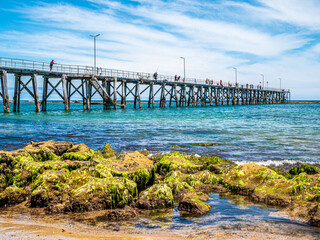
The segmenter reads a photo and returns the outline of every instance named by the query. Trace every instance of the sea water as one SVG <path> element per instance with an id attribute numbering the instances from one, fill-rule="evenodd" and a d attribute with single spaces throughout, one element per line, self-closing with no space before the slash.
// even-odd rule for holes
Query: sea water
<path id="1" fill-rule="evenodd" d="M 50 103 L 47 112 L 35 113 L 33 103 L 21 103 L 22 113 L 0 114 L 0 149 L 11 150 L 21 148 L 31 141 L 45 141 L 49 140 L 68 141 L 75 143 L 84 143 L 95 150 L 101 149 L 108 141 L 116 151 L 127 151 L 147 149 L 153 153 L 172 151 L 176 150 L 190 154 L 211 154 L 240 163 L 257 162 L 267 165 L 276 163 L 305 161 L 310 162 L 320 162 L 320 104 L 291 104 L 234 106 L 152 109 L 146 108 L 145 103 L 142 109 L 135 109 L 131 107 L 125 110 L 120 109 L 103 111 L 101 105 L 94 105 L 92 111 L 82 111 L 82 104 L 71 104 L 71 112 L 63 112 L 63 103 Z M 182 231 L 186 234 L 192 234 L 195 229 L 213 236 L 222 229 L 223 231 L 248 229 L 254 232 L 270 232 L 274 231 L 282 233 L 286 236 L 296 236 L 300 233 L 307 234 L 318 237 L 320 233 L 318 228 L 309 227 L 302 219 L 292 219 L 282 213 L 278 213 L 276 208 L 252 204 L 241 197 L 232 197 L 215 194 L 211 194 L 208 203 L 213 207 L 208 215 L 201 218 L 180 215 L 176 207 L 172 209 L 167 209 L 163 212 L 137 218 L 126 224 L 135 229 L 168 229 L 174 231 Z M 94 225 L 100 224 L 107 229 L 112 229 L 112 223 L 104 221 L 99 222 L 95 220 Z M 213 143 L 208 147 L 197 146 L 193 143 Z M 175 144 L 181 147 L 170 148 Z M 116 229 L 122 226 L 117 223 Z"/>
<path id="2" fill-rule="evenodd" d="M 315 103 L 303 104 L 285 104 L 207 107 L 172 108 L 161 108 L 148 109 L 145 103 L 141 109 L 133 109 L 131 104 L 127 109 L 107 110 L 103 111 L 101 105 L 93 105 L 91 111 L 82 111 L 82 104 L 71 104 L 71 112 L 65 112 L 63 103 L 48 103 L 48 112 L 34 113 L 34 103 L 21 103 L 21 113 L 0 114 L 0 150 L 12 150 L 24 147 L 28 143 L 32 141 L 45 141 L 49 140 L 66 141 L 77 143 L 84 143 L 95 150 L 101 149 L 105 143 L 110 143 L 116 151 L 127 151 L 148 149 L 151 153 L 172 151 L 176 150 L 193 154 L 209 154 L 218 155 L 226 159 L 244 163 L 250 161 L 264 162 L 299 161 L 310 161 L 314 162 L 320 160 L 320 104 Z M 212 146 L 207 147 L 192 145 L 196 143 L 212 143 Z M 179 145 L 181 148 L 169 148 L 173 145 Z"/>

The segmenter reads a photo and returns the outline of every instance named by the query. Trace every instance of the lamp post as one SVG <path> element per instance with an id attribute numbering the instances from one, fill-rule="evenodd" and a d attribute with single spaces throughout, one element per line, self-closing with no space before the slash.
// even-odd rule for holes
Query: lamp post
<path id="1" fill-rule="evenodd" d="M 262 88 L 264 88 L 264 74 L 261 74 L 262 78 Z"/>
<path id="2" fill-rule="evenodd" d="M 97 74 L 96 61 L 96 38 L 101 35 L 99 34 L 95 35 L 90 35 L 90 37 L 93 37 L 94 41 L 94 69 L 93 73 Z"/>
<path id="3" fill-rule="evenodd" d="M 280 82 L 280 92 L 281 90 L 281 84 L 282 78 L 279 78 Z"/>
<path id="4" fill-rule="evenodd" d="M 186 78 L 185 69 L 185 57 L 181 57 L 179 58 L 183 59 L 184 73 L 184 78 L 183 82 L 185 82 Z"/>
<path id="5" fill-rule="evenodd" d="M 232 68 L 235 70 L 235 85 L 237 88 L 237 74 L 238 76 L 237 72 L 237 68 L 235 67 Z"/>
<path id="6" fill-rule="evenodd" d="M 268 89 L 268 81 L 266 82 L 267 84 L 267 91 Z"/>

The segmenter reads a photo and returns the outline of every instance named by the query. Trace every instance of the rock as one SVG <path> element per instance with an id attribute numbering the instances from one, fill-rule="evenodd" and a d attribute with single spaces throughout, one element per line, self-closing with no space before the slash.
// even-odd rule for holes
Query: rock
<path id="1" fill-rule="evenodd" d="M 71 191 L 71 195 L 70 199 L 73 211 L 81 212 L 88 211 L 108 209 L 120 207 L 120 208 L 132 203 L 133 200 L 137 193 L 137 184 L 129 179 L 123 178 L 115 178 L 89 178 L 85 181 L 83 185 Z"/>
<path id="2" fill-rule="evenodd" d="M 320 168 L 315 166 L 312 166 L 307 164 L 303 164 L 300 166 L 295 168 L 291 168 L 289 171 L 289 172 L 292 176 L 299 175 L 299 174 L 304 172 L 308 174 L 319 174 L 320 172 Z"/>
<path id="3" fill-rule="evenodd" d="M 210 184 L 217 185 L 222 180 L 219 177 L 207 170 L 199 172 L 198 172 L 189 176 L 187 180 L 188 182 L 198 180 L 203 183 L 206 184 Z"/>
<path id="4" fill-rule="evenodd" d="M 149 188 L 144 191 L 140 193 L 138 201 L 133 205 L 136 207 L 142 209 L 159 209 L 173 206 L 174 201 L 171 189 L 165 184 L 155 184 Z"/>
<path id="5" fill-rule="evenodd" d="M 118 209 L 108 210 L 107 209 L 105 214 L 96 218 L 97 221 L 121 221 L 136 218 L 137 216 L 137 214 L 134 208 L 127 206 L 126 206 L 122 209 Z"/>
<path id="6" fill-rule="evenodd" d="M 15 186 L 9 186 L 11 187 L 7 187 L 4 191 L 0 193 L 0 207 L 13 205 L 18 204 L 24 201 L 25 201 L 27 194 L 25 190 L 17 187 Z"/>
<path id="7" fill-rule="evenodd" d="M 183 199 L 188 192 L 194 191 L 194 188 L 187 183 L 186 181 L 189 175 L 187 174 L 182 173 L 179 171 L 174 171 L 172 172 L 167 174 L 164 180 L 164 184 L 165 182 L 172 190 L 173 195 L 175 200 L 179 201 Z"/>
<path id="8" fill-rule="evenodd" d="M 73 147 L 73 143 L 69 142 L 58 142 L 51 140 L 50 141 L 44 142 L 32 142 L 24 148 L 23 149 L 24 151 L 33 152 L 38 152 L 43 151 L 49 153 L 51 152 L 57 155 L 57 156 L 61 156 L 64 153 L 69 149 Z"/>
<path id="9" fill-rule="evenodd" d="M 92 160 L 92 159 L 94 155 L 94 151 L 91 149 L 86 145 L 82 143 L 81 144 L 75 145 L 70 148 L 62 155 L 62 159 L 65 160 L 67 159 L 70 160 L 87 161 Z"/>
<path id="10" fill-rule="evenodd" d="M 182 154 L 178 152 L 175 152 L 171 153 L 165 154 L 157 164 L 157 172 L 161 174 L 165 174 L 171 171 L 178 170 L 184 173 L 195 173 L 195 172 L 203 170 L 204 166 L 199 162 L 195 161 L 190 157 L 186 155 L 182 155 Z"/>
<path id="11" fill-rule="evenodd" d="M 181 146 L 174 144 L 175 145 L 171 145 L 170 148 L 183 148 Z"/>
<path id="12" fill-rule="evenodd" d="M 197 195 L 193 193 L 188 195 L 180 202 L 178 207 L 179 211 L 186 212 L 190 214 L 197 215 L 207 215 L 210 211 L 211 207 L 212 206 L 202 201 L 203 200 L 207 200 L 209 199 L 204 196 L 201 200 L 201 196 L 197 196 Z"/>
<path id="13" fill-rule="evenodd" d="M 102 161 L 99 166 L 103 166 L 101 164 L 105 164 L 105 167 L 111 170 L 112 175 L 115 176 L 125 177 L 130 179 L 134 181 L 138 184 L 138 189 L 140 190 L 148 186 L 148 184 L 152 184 L 155 178 L 154 165 L 152 161 L 144 155 L 137 151 L 132 153 L 125 153 L 116 158 L 112 158 L 103 163 Z"/>
<path id="14" fill-rule="evenodd" d="M 75 100 L 74 103 L 82 103 L 78 100 Z"/>
<path id="15" fill-rule="evenodd" d="M 206 147 L 215 145 L 212 143 L 195 143 L 190 145 L 202 146 Z"/>
<path id="16" fill-rule="evenodd" d="M 54 205 L 64 203 L 68 203 L 69 201 L 68 191 L 68 187 L 65 183 L 68 177 L 68 171 L 65 169 L 56 171 L 54 170 L 47 170 L 36 178 L 32 188 L 31 196 L 30 201 L 30 207 L 47 207 L 50 205 Z"/>
<path id="17" fill-rule="evenodd" d="M 116 152 L 112 149 L 112 147 L 108 142 L 101 150 L 101 152 L 103 156 L 103 157 L 108 158 L 116 156 Z"/>

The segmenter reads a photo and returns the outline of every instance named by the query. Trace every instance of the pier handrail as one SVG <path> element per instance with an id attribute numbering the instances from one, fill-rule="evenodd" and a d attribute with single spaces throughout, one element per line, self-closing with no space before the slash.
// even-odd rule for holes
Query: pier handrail
<path id="1" fill-rule="evenodd" d="M 154 80 L 153 74 L 149 73 L 128 71 L 124 70 L 101 68 L 94 69 L 94 66 L 72 65 L 55 63 L 52 68 L 52 72 L 55 73 L 70 74 L 82 76 L 85 75 L 94 75 L 106 77 L 112 77 L 142 80 Z M 273 88 L 263 88 L 259 85 L 247 84 L 238 84 L 227 82 L 208 79 L 186 78 L 184 82 L 182 77 L 180 80 L 176 80 L 174 76 L 165 75 L 157 74 L 157 80 L 165 82 L 180 82 L 189 83 L 203 85 L 208 85 L 230 87 L 240 88 L 255 89 L 278 91 L 289 91 L 289 90 Z M 37 71 L 50 72 L 50 62 L 44 62 L 11 58 L 0 57 L 0 67 L 12 68 L 26 70 L 33 70 Z"/>

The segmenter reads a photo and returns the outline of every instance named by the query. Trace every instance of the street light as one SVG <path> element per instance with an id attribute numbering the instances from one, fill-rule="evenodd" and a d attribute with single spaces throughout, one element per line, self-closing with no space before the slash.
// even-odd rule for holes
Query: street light
<path id="1" fill-rule="evenodd" d="M 267 91 L 268 89 L 268 81 L 266 82 L 267 84 Z"/>
<path id="2" fill-rule="evenodd" d="M 186 79 L 185 68 L 185 57 L 181 57 L 179 58 L 183 59 L 184 67 L 184 81 L 183 81 L 184 83 Z"/>
<path id="3" fill-rule="evenodd" d="M 97 75 L 96 62 L 96 38 L 101 35 L 99 34 L 95 35 L 90 35 L 90 37 L 93 37 L 94 41 L 94 70 L 93 73 L 94 71 Z"/>
<path id="4" fill-rule="evenodd" d="M 282 78 L 279 78 L 280 82 L 280 92 L 281 90 L 281 84 Z"/>
<path id="5" fill-rule="evenodd" d="M 262 78 L 262 88 L 264 88 L 264 74 L 261 74 Z"/>
<path id="6" fill-rule="evenodd" d="M 232 68 L 235 70 L 235 85 L 237 88 L 237 68 L 235 67 Z"/>

